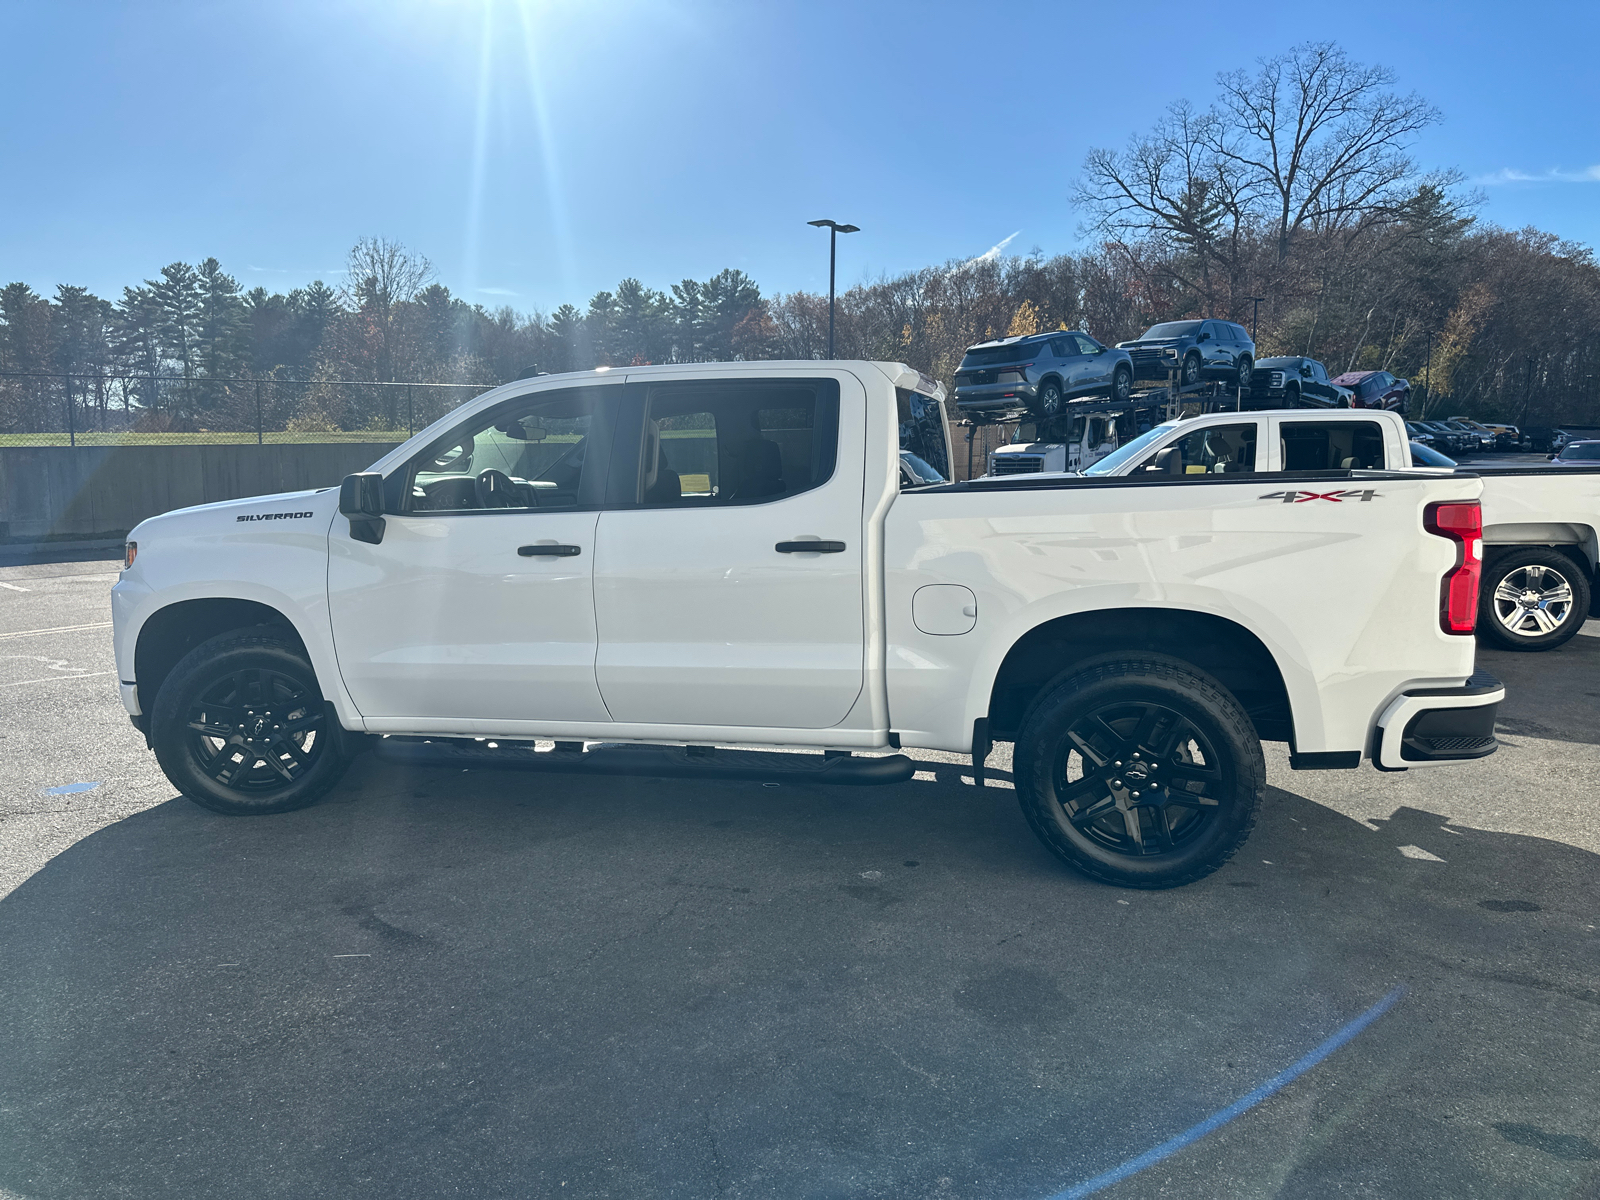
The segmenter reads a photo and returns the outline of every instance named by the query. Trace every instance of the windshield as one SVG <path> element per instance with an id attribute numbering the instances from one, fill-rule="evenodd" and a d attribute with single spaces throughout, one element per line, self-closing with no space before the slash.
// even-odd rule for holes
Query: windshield
<path id="1" fill-rule="evenodd" d="M 1428 446 L 1417 442 L 1411 442 L 1410 447 L 1412 466 L 1452 468 L 1456 466 L 1456 461 Z"/>
<path id="2" fill-rule="evenodd" d="M 1189 335 L 1197 331 L 1201 325 L 1201 321 L 1179 321 L 1162 323 L 1152 327 L 1143 334 L 1140 340 L 1178 338 Z"/>
<path id="3" fill-rule="evenodd" d="M 1561 451 L 1560 458 L 1565 461 L 1600 461 L 1600 440 L 1569 445 Z"/>
<path id="4" fill-rule="evenodd" d="M 1168 430 L 1176 427 L 1175 421 L 1159 425 L 1120 447 L 1085 470 L 1086 475 L 1106 475 L 1115 472 L 1118 468 L 1136 457 L 1153 442 Z"/>
<path id="5" fill-rule="evenodd" d="M 1042 343 L 1030 342 L 988 347 L 975 347 L 967 350 L 958 370 L 1025 361 L 1038 352 Z"/>

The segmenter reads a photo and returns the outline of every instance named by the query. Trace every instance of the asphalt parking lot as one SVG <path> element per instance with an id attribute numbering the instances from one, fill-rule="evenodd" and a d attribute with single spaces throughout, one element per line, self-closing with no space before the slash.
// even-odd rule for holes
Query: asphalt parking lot
<path id="1" fill-rule="evenodd" d="M 1268 747 L 1273 788 L 1254 837 L 1234 863 L 1200 884 L 1161 894 L 1112 890 L 1069 873 L 1032 838 L 1015 803 L 1002 752 L 981 791 L 962 764 L 931 755 L 915 782 L 885 789 L 550 777 L 358 763 L 331 799 L 279 818 L 225 819 L 175 796 L 116 701 L 107 598 L 115 563 L 79 560 L 0 568 L 0 1197 L 69 1197 L 1056 1197 L 1233 1105 L 1392 993 L 1400 999 L 1342 1046 L 1259 1104 L 1100 1196 L 1600 1197 L 1600 623 L 1550 655 L 1479 654 L 1509 686 L 1499 754 L 1476 765 L 1437 771 L 1290 773 L 1280 748 Z"/>

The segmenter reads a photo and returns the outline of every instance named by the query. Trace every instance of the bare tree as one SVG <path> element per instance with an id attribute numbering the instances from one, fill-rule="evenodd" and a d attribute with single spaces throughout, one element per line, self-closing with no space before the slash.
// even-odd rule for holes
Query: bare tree
<path id="1" fill-rule="evenodd" d="M 1310 225 L 1325 231 L 1341 228 L 1379 212 L 1394 212 L 1412 193 L 1418 167 L 1406 148 L 1413 135 L 1439 120 L 1439 112 L 1414 93 L 1402 96 L 1392 91 L 1395 73 L 1387 67 L 1358 65 L 1334 42 L 1307 43 L 1262 61 L 1254 76 L 1240 69 L 1218 76 L 1221 93 L 1216 120 L 1207 130 L 1214 156 L 1241 174 L 1250 206 L 1271 222 L 1280 262 L 1288 257 L 1294 237 Z"/>

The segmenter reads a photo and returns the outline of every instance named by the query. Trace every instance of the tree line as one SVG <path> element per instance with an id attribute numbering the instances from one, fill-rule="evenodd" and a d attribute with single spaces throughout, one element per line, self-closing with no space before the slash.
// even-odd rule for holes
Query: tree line
<path id="1" fill-rule="evenodd" d="M 1111 344 L 1163 319 L 1219 316 L 1255 329 L 1259 353 L 1315 356 L 1335 372 L 1379 367 L 1410 378 L 1427 410 L 1535 425 L 1600 422 L 1600 268 L 1591 249 L 1535 229 L 1503 230 L 1476 217 L 1478 200 L 1453 172 L 1424 170 L 1408 152 L 1414 137 L 1439 117 L 1420 97 L 1396 93 L 1392 71 L 1355 62 L 1333 43 L 1310 43 L 1220 76 L 1208 107 L 1181 101 L 1123 148 L 1092 150 L 1069 197 L 1093 243 L 1083 253 L 958 259 L 849 288 L 837 301 L 839 356 L 900 360 L 949 383 L 966 346 L 982 340 L 1059 328 L 1080 328 Z M 655 290 L 634 278 L 548 314 L 468 303 L 437 280 L 426 258 L 389 239 L 365 238 L 351 250 L 340 287 L 318 281 L 283 293 L 243 288 L 215 259 L 170 265 L 112 301 L 67 284 L 45 298 L 21 282 L 0 288 L 0 432 L 60 430 L 69 412 L 81 428 L 246 429 L 260 404 L 271 429 L 404 429 L 400 389 L 360 387 L 362 381 L 492 385 L 528 374 L 649 363 L 821 357 L 827 351 L 827 297 L 803 291 L 769 296 L 737 269 Z M 430 390 L 415 417 L 430 419 L 470 393 Z"/>

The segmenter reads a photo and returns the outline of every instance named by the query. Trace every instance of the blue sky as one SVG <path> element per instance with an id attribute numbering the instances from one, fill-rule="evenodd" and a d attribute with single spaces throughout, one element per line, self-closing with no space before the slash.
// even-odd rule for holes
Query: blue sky
<path id="1" fill-rule="evenodd" d="M 1593 63 L 1600 4 L 1379 3 L 981 4 L 662 0 L 289 0 L 272 3 L 0 1 L 0 73 L 8 100 L 0 134 L 0 280 L 23 279 L 44 293 L 67 281 L 111 296 L 169 262 L 215 256 L 246 285 L 283 289 L 320 277 L 335 283 L 347 247 L 363 234 L 396 238 L 431 258 L 441 279 L 467 300 L 547 311 L 633 275 L 656 287 L 738 266 L 770 292 L 827 288 L 825 235 L 804 223 L 826 215 L 863 228 L 841 242 L 840 286 L 989 249 L 1067 251 L 1083 244 L 1067 192 L 1089 146 L 1120 146 L 1175 98 L 1209 99 L 1215 74 L 1308 39 L 1335 38 L 1358 60 L 1386 64 L 1445 113 L 1415 148 L 1424 164 L 1458 168 L 1483 189 L 1482 218 L 1510 227 L 1532 224 L 1591 245 L 1600 244 L 1600 76 Z"/>

